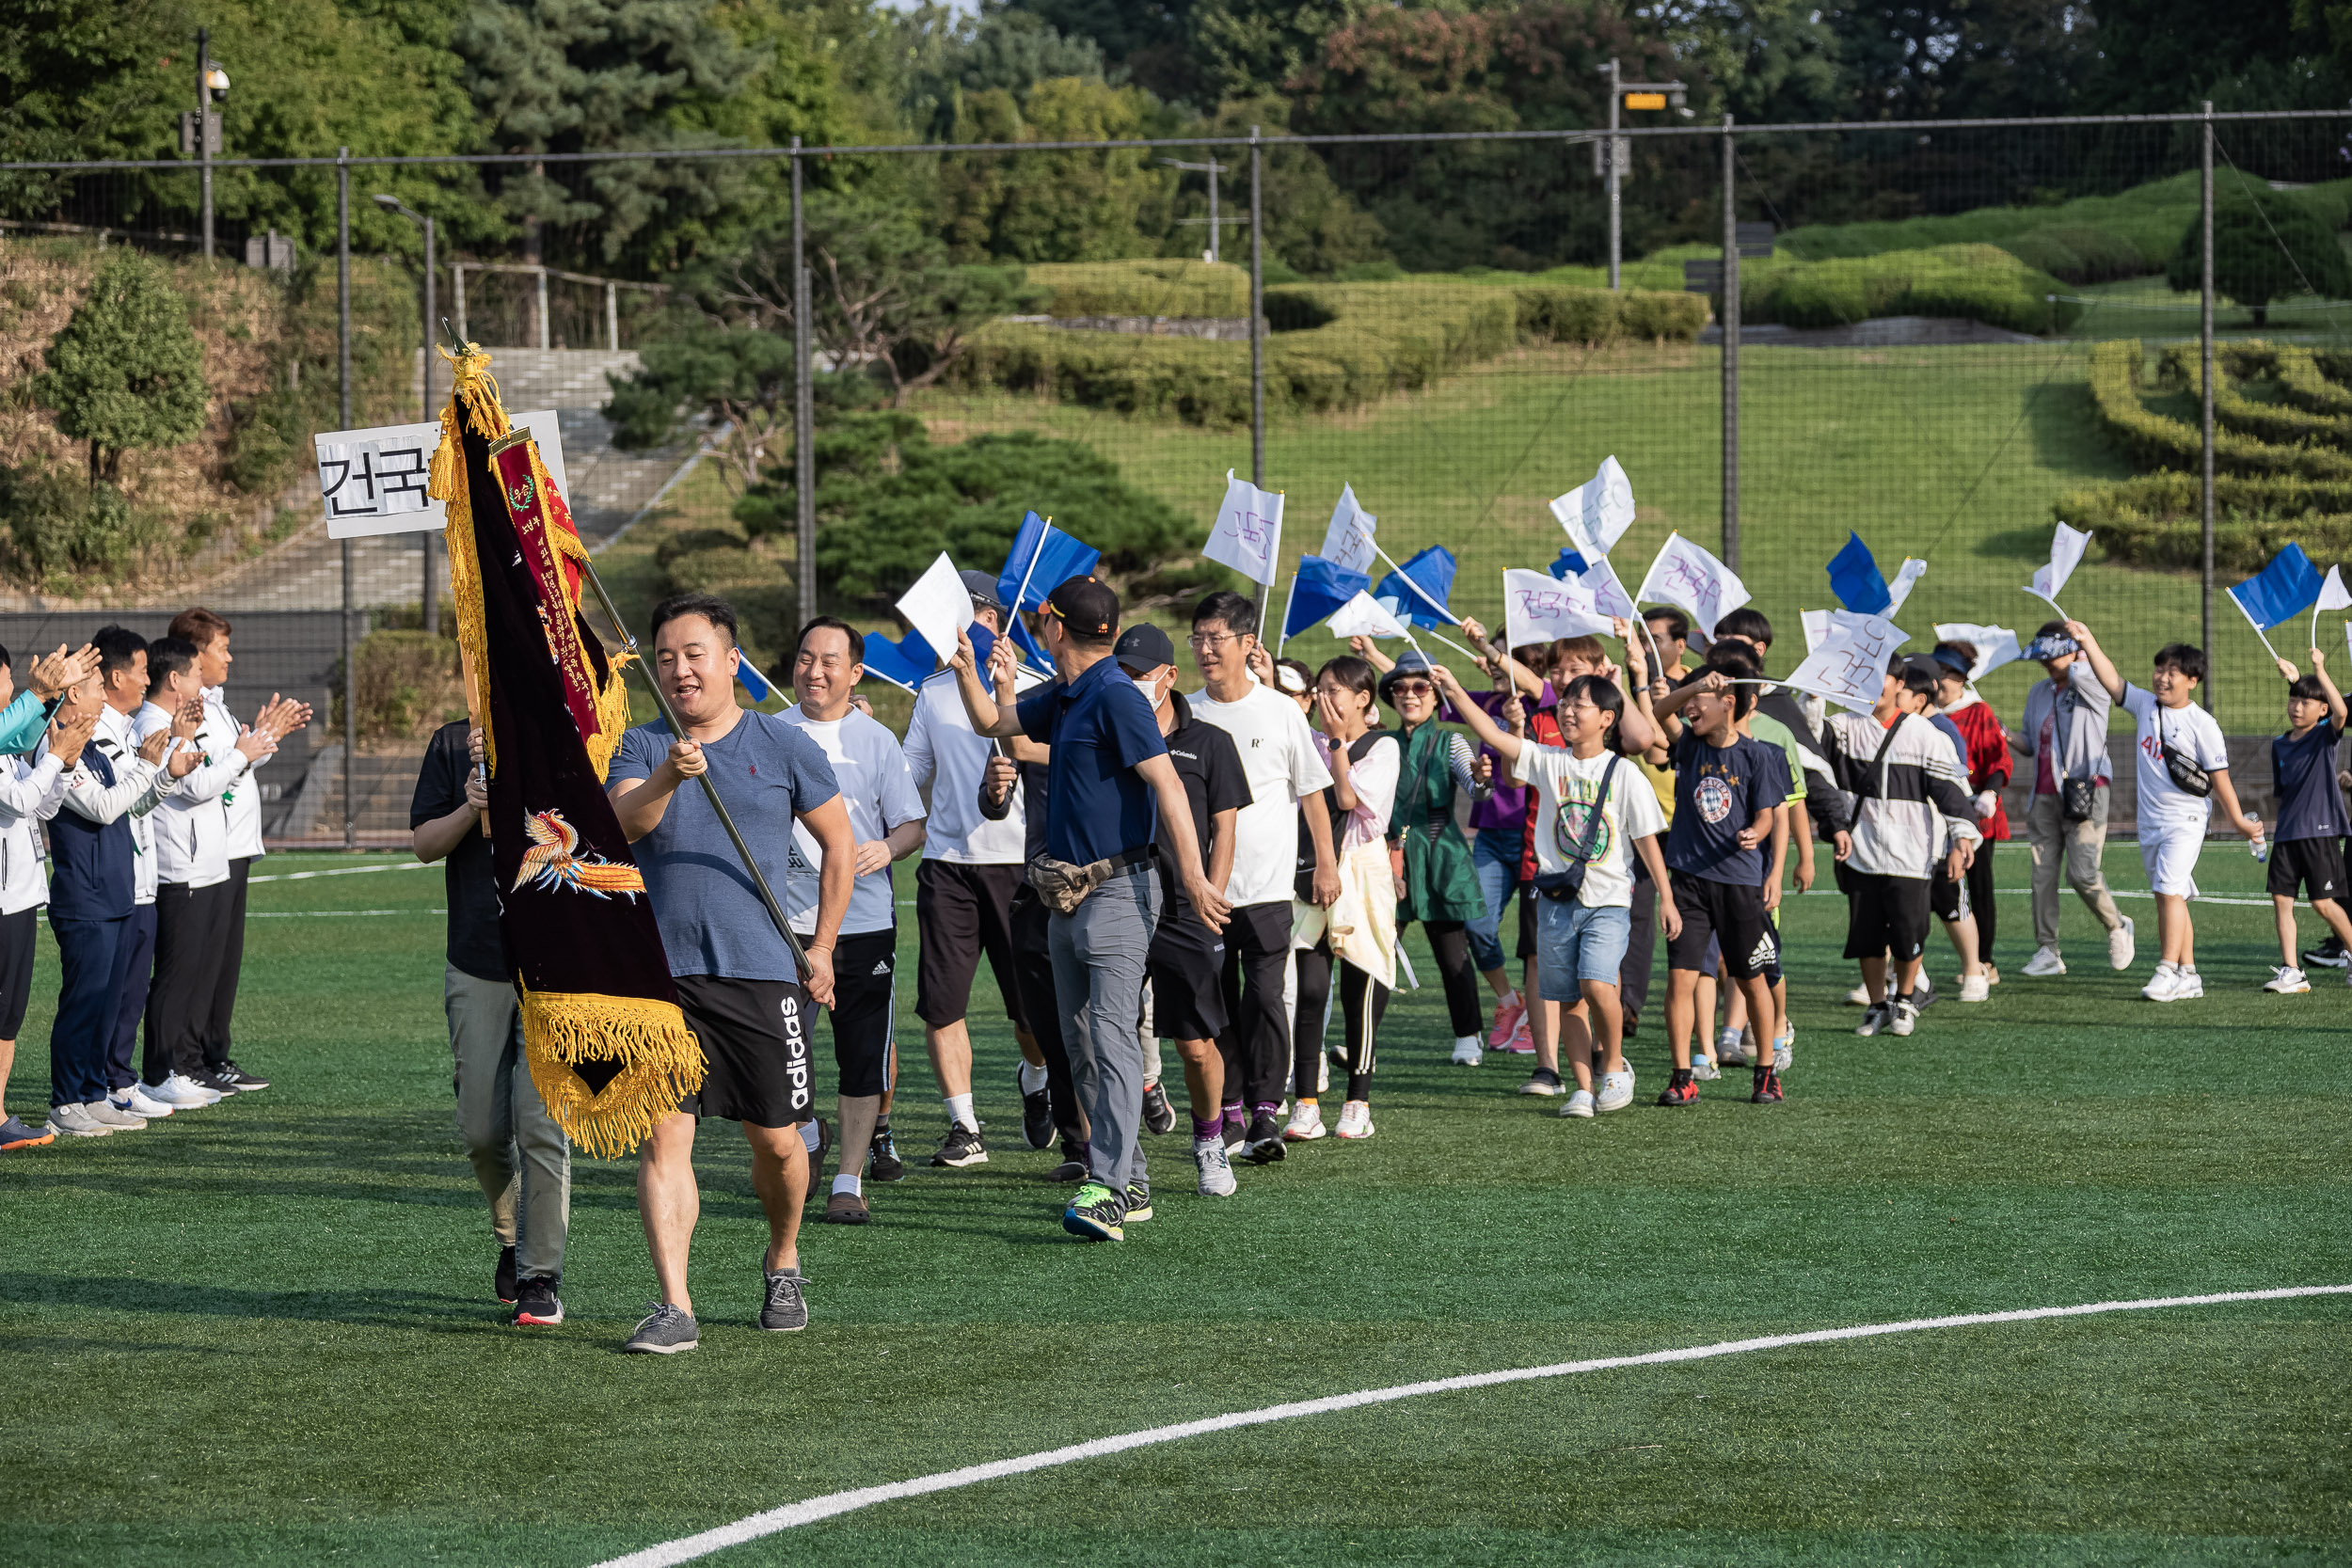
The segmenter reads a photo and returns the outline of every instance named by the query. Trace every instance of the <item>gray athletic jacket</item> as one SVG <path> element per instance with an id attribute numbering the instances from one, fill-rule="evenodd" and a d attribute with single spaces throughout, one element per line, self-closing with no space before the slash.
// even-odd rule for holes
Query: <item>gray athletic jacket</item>
<path id="1" fill-rule="evenodd" d="M 2031 688 L 2025 709 L 2020 738 L 2032 764 L 2025 769 L 2030 793 L 2039 772 L 2038 747 L 2045 721 L 2056 708 L 2055 745 L 2052 772 L 2056 780 L 2087 778 L 2106 783 L 2112 776 L 2106 738 L 2112 701 L 2092 671 L 2088 657 L 2077 656 L 2069 667 L 2064 689 L 2048 678 Z"/>

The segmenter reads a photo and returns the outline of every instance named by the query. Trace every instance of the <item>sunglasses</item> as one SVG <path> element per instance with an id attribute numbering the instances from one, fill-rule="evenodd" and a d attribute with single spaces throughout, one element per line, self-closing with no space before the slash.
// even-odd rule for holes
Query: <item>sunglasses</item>
<path id="1" fill-rule="evenodd" d="M 1437 690 L 1433 684 L 1422 681 L 1406 681 L 1397 683 L 1391 689 L 1393 696 L 1406 696 L 1434 697 Z"/>

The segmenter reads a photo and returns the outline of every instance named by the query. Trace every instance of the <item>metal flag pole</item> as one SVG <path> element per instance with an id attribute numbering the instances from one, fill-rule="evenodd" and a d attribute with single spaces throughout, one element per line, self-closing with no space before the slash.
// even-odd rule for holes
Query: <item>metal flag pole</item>
<path id="1" fill-rule="evenodd" d="M 1260 597 L 1257 641 L 1262 644 L 1270 592 L 1262 592 Z M 1281 523 L 1278 520 L 1275 537 L 1269 559 L 1275 565 L 1278 573 L 1281 544 Z M 1261 589 L 1270 591 L 1271 583 L 1270 578 Z M 1295 591 L 1295 577 L 1294 573 L 1293 585 Z M 1278 648 L 1280 640 L 1278 635 Z"/>
<path id="2" fill-rule="evenodd" d="M 1395 574 L 1423 600 L 1452 624 L 1459 626 L 1461 620 L 1424 590 L 1377 543 L 1375 539 L 1371 541 L 1377 555 L 1391 567 Z"/>
<path id="3" fill-rule="evenodd" d="M 1295 569 L 1286 595 L 1284 619 L 1278 629 L 1276 657 L 1279 660 L 1287 636 L 1288 618 L 1295 600 L 1297 573 Z M 2317 612 L 2315 609 L 2314 613 L 2314 628 Z M 2315 641 L 2315 628 L 2313 636 Z"/>

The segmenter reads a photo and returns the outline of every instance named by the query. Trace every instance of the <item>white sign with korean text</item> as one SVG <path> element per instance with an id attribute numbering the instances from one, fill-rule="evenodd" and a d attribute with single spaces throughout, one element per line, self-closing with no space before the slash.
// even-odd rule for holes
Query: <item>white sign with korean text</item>
<path id="1" fill-rule="evenodd" d="M 324 512 L 330 538 L 349 538 L 413 531 L 439 531 L 446 527 L 446 505 L 426 494 L 427 475 L 441 436 L 438 422 L 419 423 L 319 434 L 314 440 Z M 530 429 L 559 494 L 570 500 L 558 415 L 550 409 L 513 416 L 513 423 Z"/>

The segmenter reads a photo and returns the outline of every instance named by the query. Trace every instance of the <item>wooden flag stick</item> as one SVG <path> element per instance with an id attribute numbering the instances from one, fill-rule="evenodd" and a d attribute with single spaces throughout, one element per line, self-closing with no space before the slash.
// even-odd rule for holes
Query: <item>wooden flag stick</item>
<path id="1" fill-rule="evenodd" d="M 462 679 L 470 732 L 480 732 L 483 726 L 478 678 L 471 659 L 461 642 L 460 647 Z M 479 823 L 482 835 L 486 839 L 492 835 L 488 815 L 483 814 Z M 486 763 L 477 762 L 477 771 L 486 789 L 487 784 Z"/>

